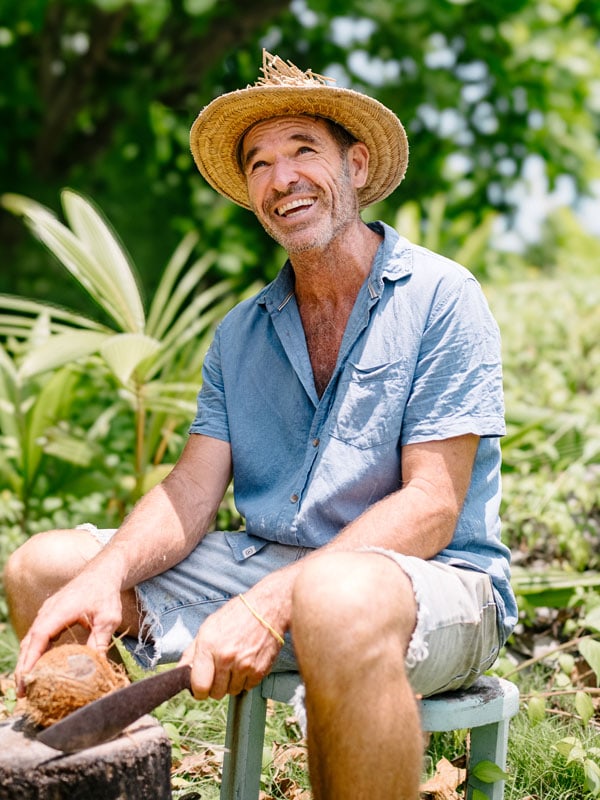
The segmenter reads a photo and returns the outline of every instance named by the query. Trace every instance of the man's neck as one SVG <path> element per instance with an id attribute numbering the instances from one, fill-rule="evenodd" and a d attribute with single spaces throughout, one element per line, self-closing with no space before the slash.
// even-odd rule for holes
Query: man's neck
<path id="1" fill-rule="evenodd" d="M 319 397 L 323 394 L 333 374 L 347 323 L 361 287 L 370 271 L 381 237 L 362 223 L 351 232 L 347 231 L 328 247 L 317 252 L 303 252 L 290 259 L 295 273 L 295 293 L 312 368 L 315 388 Z"/>
<path id="2" fill-rule="evenodd" d="M 359 224 L 335 239 L 327 248 L 289 255 L 295 277 L 295 294 L 299 305 L 319 306 L 321 303 L 346 305 L 349 301 L 353 303 L 372 266 L 373 261 L 382 237 L 360 221 Z"/>

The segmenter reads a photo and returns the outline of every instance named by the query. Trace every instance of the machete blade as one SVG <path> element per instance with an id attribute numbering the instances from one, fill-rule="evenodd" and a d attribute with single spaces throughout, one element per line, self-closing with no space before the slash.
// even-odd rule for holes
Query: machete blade
<path id="1" fill-rule="evenodd" d="M 191 665 L 183 665 L 144 679 L 110 693 L 78 709 L 38 734 L 37 739 L 48 746 L 66 753 L 71 753 L 97 745 L 115 738 L 130 724 L 182 690 L 187 689 L 191 691 Z"/>

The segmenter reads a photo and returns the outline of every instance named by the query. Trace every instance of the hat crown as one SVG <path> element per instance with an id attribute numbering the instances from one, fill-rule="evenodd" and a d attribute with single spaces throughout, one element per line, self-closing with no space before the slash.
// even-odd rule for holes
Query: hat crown
<path id="1" fill-rule="evenodd" d="M 335 83 L 335 79 L 320 75 L 309 69 L 305 72 L 300 69 L 290 61 L 285 62 L 278 56 L 270 53 L 263 49 L 263 63 L 260 71 L 264 74 L 255 82 L 254 86 L 285 86 L 306 88 L 308 86 L 325 86 L 331 83 Z"/>

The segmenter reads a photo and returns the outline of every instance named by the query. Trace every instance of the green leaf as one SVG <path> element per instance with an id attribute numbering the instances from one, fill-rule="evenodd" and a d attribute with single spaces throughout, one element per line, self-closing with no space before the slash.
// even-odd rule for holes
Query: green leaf
<path id="1" fill-rule="evenodd" d="M 489 800 L 488 796 L 483 792 L 478 789 L 473 789 L 472 796 L 472 800 Z"/>
<path id="2" fill-rule="evenodd" d="M 124 333 L 115 335 L 106 340 L 100 349 L 100 353 L 107 363 L 109 367 L 121 383 L 126 384 L 139 366 L 145 361 L 155 355 L 160 349 L 160 343 L 154 339 L 142 334 Z"/>
<path id="3" fill-rule="evenodd" d="M 595 712 L 594 705 L 590 696 L 586 691 L 577 691 L 575 698 L 575 706 L 578 713 L 581 716 L 584 727 L 594 715 Z"/>
<path id="4" fill-rule="evenodd" d="M 80 331 L 76 332 L 54 335 L 28 353 L 19 370 L 20 378 L 30 378 L 34 376 L 57 368 L 78 360 L 99 351 L 106 340 L 112 337 L 108 334 L 91 331 Z"/>
<path id="5" fill-rule="evenodd" d="M 527 704 L 527 711 L 530 722 L 534 725 L 538 723 L 544 719 L 546 711 L 546 702 L 544 698 L 540 697 L 532 697 Z"/>
<path id="6" fill-rule="evenodd" d="M 0 332 L 5 332 L 5 328 L 9 324 L 21 329 L 24 334 L 36 324 L 36 320 L 28 315 L 44 315 L 48 317 L 51 332 L 66 332 L 71 331 L 73 326 L 85 329 L 107 332 L 111 332 L 110 328 L 75 312 L 36 301 L 4 294 L 0 294 L 0 309 L 6 310 L 11 313 L 0 315 Z"/>
<path id="7" fill-rule="evenodd" d="M 54 426 L 46 431 L 45 442 L 42 443 L 42 448 L 45 453 L 56 457 L 69 463 L 82 467 L 89 467 L 94 457 L 100 453 L 99 448 L 95 448 L 91 443 L 84 439 L 75 436 Z"/>
<path id="8" fill-rule="evenodd" d="M 600 795 L 600 768 L 596 762 L 588 758 L 584 762 L 584 767 L 585 781 L 584 788 L 594 796 Z"/>
<path id="9" fill-rule="evenodd" d="M 575 659 L 573 655 L 569 653 L 563 653 L 559 655 L 558 660 L 559 665 L 562 672 L 568 676 L 572 674 L 575 664 Z"/>
<path id="10" fill-rule="evenodd" d="M 598 681 L 600 681 L 600 642 L 590 639 L 585 639 L 579 643 L 579 651 L 594 672 Z"/>
<path id="11" fill-rule="evenodd" d="M 48 209 L 25 197 L 10 194 L 8 203 L 4 195 L 4 205 L 15 213 L 23 214 L 30 229 L 51 251 L 62 264 L 81 284 L 96 302 L 126 331 L 138 331 L 144 328 L 144 315 L 139 293 L 125 254 L 98 213 L 80 196 L 67 190 L 62 195 L 65 212 L 81 236 L 62 224 Z"/>
<path id="12" fill-rule="evenodd" d="M 145 323 L 145 316 L 139 290 L 133 274 L 133 269 L 126 253 L 109 226 L 92 204 L 80 195 L 70 190 L 63 190 L 61 197 L 66 216 L 74 232 L 98 265 L 101 275 L 94 275 L 95 283 L 107 288 L 106 295 L 119 310 L 119 314 L 125 322 L 125 329 L 129 331 L 143 331 Z"/>
<path id="13" fill-rule="evenodd" d="M 586 754 L 580 740 L 575 737 L 565 737 L 552 746 L 567 760 L 567 764 L 573 761 L 579 761 L 583 762 Z"/>
<path id="14" fill-rule="evenodd" d="M 494 762 L 488 760 L 484 760 L 479 762 L 471 768 L 471 774 L 479 780 L 485 783 L 493 783 L 500 780 L 505 780 L 509 777 L 507 772 L 503 770 Z"/>
<path id="15" fill-rule="evenodd" d="M 587 613 L 582 621 L 582 625 L 586 628 L 593 630 L 600 633 L 600 604 L 592 609 Z"/>
<path id="16" fill-rule="evenodd" d="M 161 334 L 157 333 L 156 326 L 159 318 L 160 318 L 172 292 L 173 288 L 178 277 L 185 265 L 199 239 L 198 234 L 192 231 L 183 238 L 171 257 L 163 273 L 162 277 L 153 297 L 146 323 L 146 332 L 160 339 Z"/>

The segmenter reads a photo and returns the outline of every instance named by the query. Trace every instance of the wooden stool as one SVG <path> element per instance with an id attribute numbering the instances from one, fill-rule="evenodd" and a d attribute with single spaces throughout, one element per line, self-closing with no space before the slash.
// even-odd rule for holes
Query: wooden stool
<path id="1" fill-rule="evenodd" d="M 481 676 L 470 689 L 433 696 L 420 702 L 423 730 L 430 732 L 469 729 L 471 733 L 469 763 L 473 765 L 483 760 L 490 760 L 505 770 L 510 718 L 518 712 L 519 692 L 514 684 L 506 680 Z M 230 697 L 229 704 L 220 800 L 258 800 L 266 718 L 267 699 L 289 703 L 301 681 L 298 673 L 271 673 L 259 686 L 249 692 Z M 485 784 L 469 774 L 466 798 L 471 800 L 474 789 L 480 790 L 491 800 L 504 800 L 504 781 Z"/>

